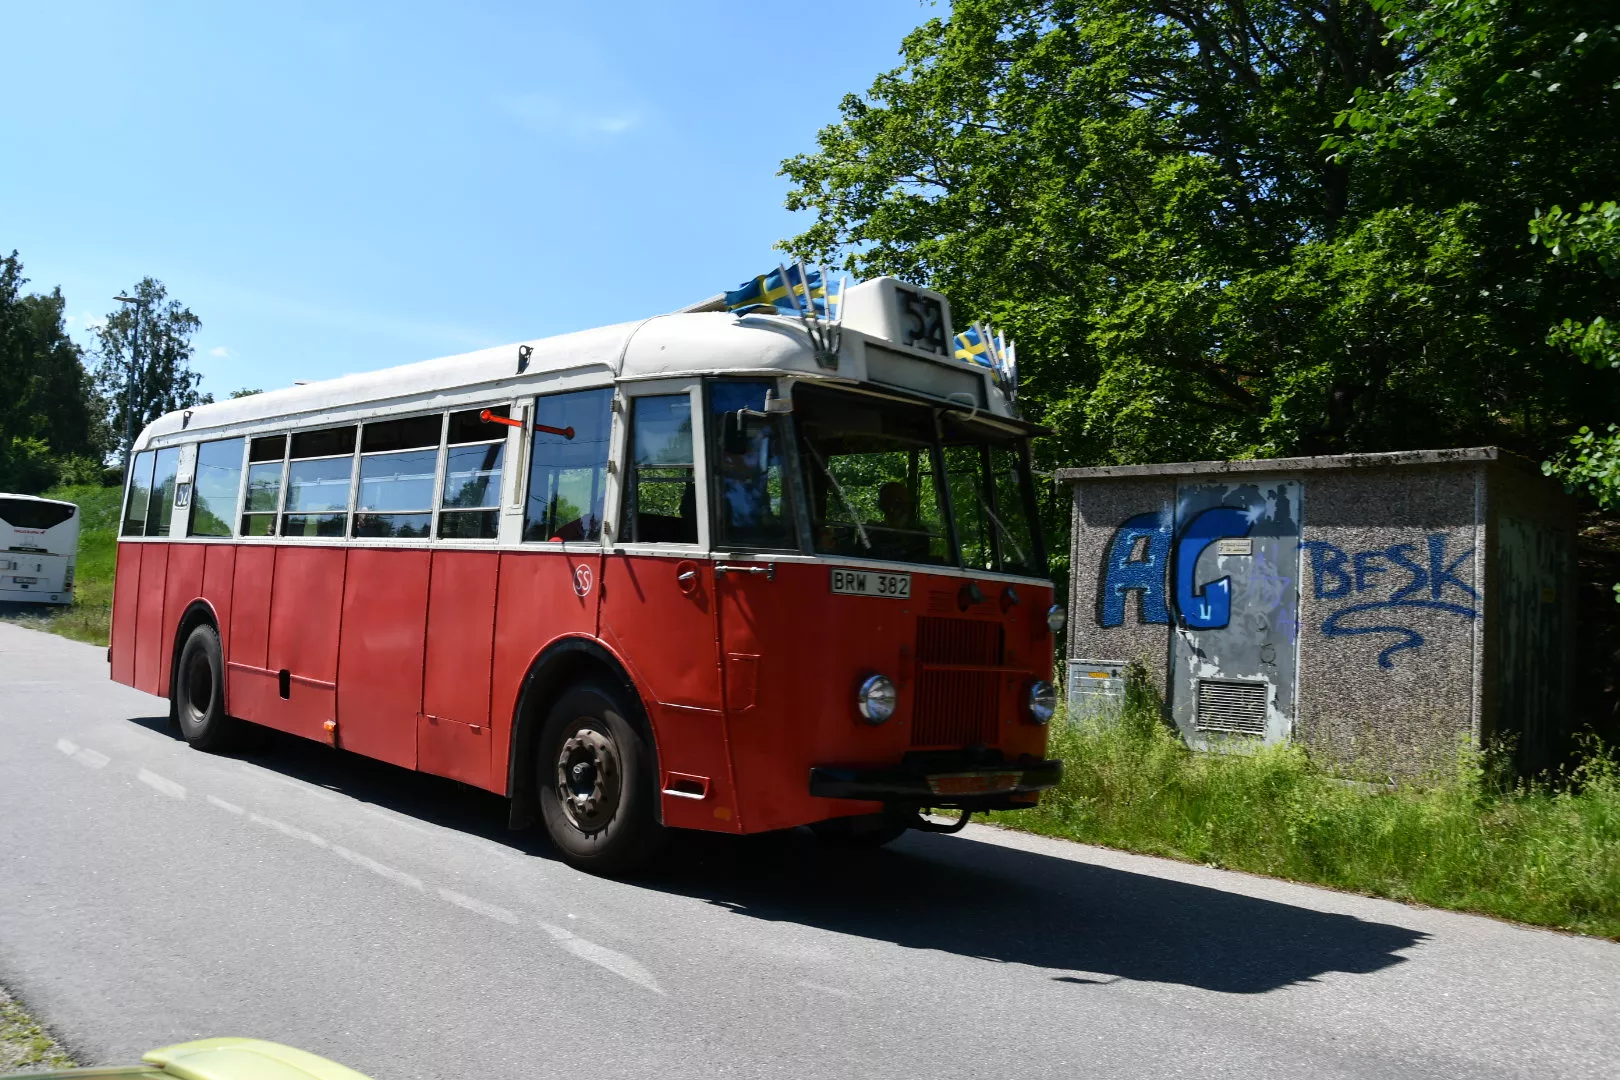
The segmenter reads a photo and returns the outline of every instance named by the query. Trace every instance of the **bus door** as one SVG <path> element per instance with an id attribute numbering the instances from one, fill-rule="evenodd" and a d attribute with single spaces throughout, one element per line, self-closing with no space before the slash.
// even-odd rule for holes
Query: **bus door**
<path id="1" fill-rule="evenodd" d="M 803 763 L 813 748 L 804 742 L 813 736 L 813 724 L 782 722 L 804 704 L 801 671 L 816 654 L 815 637 L 822 630 L 815 616 L 824 606 L 825 570 L 800 558 L 799 527 L 792 491 L 785 418 L 765 411 L 772 382 L 761 380 L 718 380 L 708 385 L 706 427 L 712 470 L 714 572 L 728 739 L 736 771 L 748 778 L 744 812 L 751 828 L 792 818 L 805 798 Z"/>
<path id="2" fill-rule="evenodd" d="M 702 399 L 697 379 L 655 381 L 624 388 L 619 411 L 622 432 L 617 513 L 611 516 L 611 543 L 602 565 L 601 634 L 629 665 L 647 697 L 658 747 L 663 818 L 668 825 L 712 829 L 737 829 L 725 733 L 716 642 L 713 563 L 708 554 L 706 455 L 701 433 Z"/>

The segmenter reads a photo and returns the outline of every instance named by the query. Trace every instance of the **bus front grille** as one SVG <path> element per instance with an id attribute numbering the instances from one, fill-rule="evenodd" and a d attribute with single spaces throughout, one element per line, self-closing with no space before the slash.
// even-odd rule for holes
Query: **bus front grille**
<path id="1" fill-rule="evenodd" d="M 918 619 L 916 658 L 918 663 L 910 742 L 913 747 L 960 747 L 994 744 L 997 740 L 1003 656 L 1003 628 L 995 622 L 958 618 L 924 617 Z"/>

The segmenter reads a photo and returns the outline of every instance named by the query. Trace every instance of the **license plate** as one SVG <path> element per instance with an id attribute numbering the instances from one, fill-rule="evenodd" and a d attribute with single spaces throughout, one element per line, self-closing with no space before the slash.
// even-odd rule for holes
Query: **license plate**
<path id="1" fill-rule="evenodd" d="M 905 599 L 910 597 L 911 579 L 909 574 L 893 574 L 851 569 L 831 568 L 831 593 L 838 594 L 874 596 Z"/>
<path id="2" fill-rule="evenodd" d="M 932 775 L 927 778 L 930 789 L 935 795 L 957 795 L 995 793 L 1009 791 L 1017 787 L 1022 776 L 1019 772 L 995 774 L 976 773 Z"/>
<path id="3" fill-rule="evenodd" d="M 39 578 L 33 577 L 15 577 L 12 579 L 15 584 L 24 586 L 37 584 Z"/>

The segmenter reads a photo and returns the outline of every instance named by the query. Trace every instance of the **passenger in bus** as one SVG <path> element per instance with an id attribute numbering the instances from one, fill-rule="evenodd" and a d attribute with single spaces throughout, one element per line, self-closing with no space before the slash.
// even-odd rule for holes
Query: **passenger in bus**
<path id="1" fill-rule="evenodd" d="M 882 517 L 881 523 L 874 523 L 874 554 L 878 556 L 916 561 L 927 561 L 929 557 L 930 531 L 918 520 L 915 501 L 908 486 L 898 481 L 885 482 L 879 489 L 878 504 Z"/>

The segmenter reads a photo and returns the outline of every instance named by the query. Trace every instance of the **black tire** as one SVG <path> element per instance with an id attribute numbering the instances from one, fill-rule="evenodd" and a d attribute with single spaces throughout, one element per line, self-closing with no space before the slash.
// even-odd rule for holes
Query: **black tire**
<path id="1" fill-rule="evenodd" d="M 910 828 L 917 816 L 914 811 L 889 810 L 878 814 L 845 817 L 814 823 L 810 827 L 820 841 L 834 847 L 857 849 L 870 849 L 883 846 L 897 839 Z"/>
<path id="2" fill-rule="evenodd" d="M 204 624 L 193 629 L 183 645 L 171 688 L 172 711 L 183 738 L 193 747 L 205 751 L 223 751 L 234 745 L 240 733 L 240 723 L 226 715 L 224 705 L 224 672 L 222 654 L 218 633 L 211 625 Z"/>
<path id="3" fill-rule="evenodd" d="M 626 874 L 644 865 L 660 848 L 665 832 L 657 817 L 658 791 L 654 750 L 644 728 L 631 719 L 637 715 L 624 701 L 621 691 L 593 680 L 567 689 L 549 711 L 542 729 L 536 765 L 536 790 L 545 829 L 564 860 L 577 868 L 600 875 Z"/>

